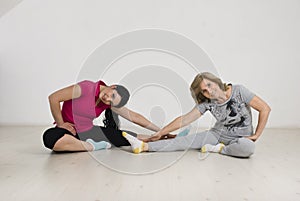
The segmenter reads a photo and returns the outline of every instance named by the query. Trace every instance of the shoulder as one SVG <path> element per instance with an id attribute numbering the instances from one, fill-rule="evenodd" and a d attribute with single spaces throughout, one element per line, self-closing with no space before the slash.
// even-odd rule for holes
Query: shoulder
<path id="1" fill-rule="evenodd" d="M 78 84 L 81 88 L 84 87 L 93 87 L 97 85 L 97 82 L 94 82 L 90 80 L 84 80 L 77 83 L 77 86 Z"/>
<path id="2" fill-rule="evenodd" d="M 230 86 L 232 86 L 232 92 L 242 92 L 246 90 L 247 92 L 248 90 L 244 85 L 238 84 L 234 84 Z"/>
<path id="3" fill-rule="evenodd" d="M 98 85 L 107 86 L 107 85 L 104 81 L 100 80 L 97 82 Z"/>
<path id="4" fill-rule="evenodd" d="M 233 90 L 236 95 L 240 94 L 240 95 L 245 102 L 248 103 L 252 100 L 251 99 L 255 96 L 255 94 L 243 85 L 239 85 L 241 84 L 237 85 L 234 85 Z"/>
<path id="5" fill-rule="evenodd" d="M 89 80 L 84 80 L 77 83 L 77 85 L 81 87 L 80 88 L 82 93 L 83 94 L 87 93 L 92 92 L 94 91 L 96 86 L 97 86 L 97 83 Z"/>
<path id="6" fill-rule="evenodd" d="M 96 83 L 90 80 L 84 80 L 79 82 L 76 84 L 81 85 L 92 85 Z"/>
<path id="7" fill-rule="evenodd" d="M 232 85 L 232 89 L 236 91 L 249 91 L 249 89 L 243 85 L 241 84 L 234 84 L 236 85 Z"/>
<path id="8" fill-rule="evenodd" d="M 207 110 L 211 111 L 212 107 L 213 107 L 217 104 L 207 102 L 203 102 L 201 103 L 196 105 L 197 110 L 198 109 L 201 114 L 204 114 Z"/>
<path id="9" fill-rule="evenodd" d="M 239 90 L 243 88 L 244 88 L 244 86 L 240 84 L 233 84 L 231 85 L 233 90 Z"/>

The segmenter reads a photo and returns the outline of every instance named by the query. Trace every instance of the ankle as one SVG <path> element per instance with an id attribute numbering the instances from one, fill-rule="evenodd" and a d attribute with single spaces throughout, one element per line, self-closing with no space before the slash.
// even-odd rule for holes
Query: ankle
<path id="1" fill-rule="evenodd" d="M 146 143 L 144 142 L 142 150 L 143 152 L 147 152 L 149 149 L 148 143 Z"/>
<path id="2" fill-rule="evenodd" d="M 85 147 L 87 151 L 94 151 L 94 147 L 91 143 L 87 142 L 82 142 L 84 143 L 84 147 Z"/>

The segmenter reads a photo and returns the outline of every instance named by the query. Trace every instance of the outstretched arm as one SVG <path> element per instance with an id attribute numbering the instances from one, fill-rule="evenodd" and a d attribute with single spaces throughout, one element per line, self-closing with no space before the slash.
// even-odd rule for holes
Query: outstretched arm
<path id="1" fill-rule="evenodd" d="M 166 135 L 171 132 L 187 125 L 191 123 L 197 119 L 201 117 L 201 114 L 197 108 L 195 107 L 188 113 L 182 116 L 180 116 L 176 118 L 170 123 L 158 132 L 152 137 L 148 140 L 150 141 L 154 141 L 158 140 L 162 138 L 162 136 Z"/>
<path id="2" fill-rule="evenodd" d="M 118 108 L 112 107 L 111 109 L 116 113 L 118 114 L 129 121 L 136 124 L 140 126 L 148 129 L 154 131 L 159 131 L 160 129 L 160 128 L 151 122 L 146 118 L 142 115 L 131 110 L 125 107 Z"/>
<path id="3" fill-rule="evenodd" d="M 76 132 L 72 124 L 63 121 L 63 119 L 60 106 L 60 102 L 66 101 L 72 99 L 80 97 L 81 93 L 81 90 L 79 85 L 73 85 L 59 90 L 53 93 L 48 97 L 51 111 L 53 117 L 58 127 L 64 128 L 68 130 L 73 134 L 76 134 Z"/>
<path id="4" fill-rule="evenodd" d="M 260 98 L 258 96 L 254 96 L 254 97 L 250 102 L 250 106 L 259 112 L 258 122 L 255 133 L 252 136 L 248 137 L 250 139 L 254 141 L 256 141 L 262 133 L 264 129 L 268 119 L 271 109 L 267 103 L 265 102 Z"/>

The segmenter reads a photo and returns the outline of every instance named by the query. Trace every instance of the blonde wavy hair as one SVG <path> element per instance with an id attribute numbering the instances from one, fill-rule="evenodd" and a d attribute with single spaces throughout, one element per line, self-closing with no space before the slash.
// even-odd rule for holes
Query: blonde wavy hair
<path id="1" fill-rule="evenodd" d="M 222 82 L 222 80 L 213 74 L 208 72 L 202 72 L 204 73 L 199 73 L 194 79 L 190 87 L 191 94 L 196 103 L 199 104 L 203 102 L 210 102 L 210 99 L 209 99 L 204 96 L 200 87 L 200 83 L 205 79 L 209 80 L 215 83 L 219 86 L 221 90 L 225 91 L 229 88 L 227 84 Z"/>

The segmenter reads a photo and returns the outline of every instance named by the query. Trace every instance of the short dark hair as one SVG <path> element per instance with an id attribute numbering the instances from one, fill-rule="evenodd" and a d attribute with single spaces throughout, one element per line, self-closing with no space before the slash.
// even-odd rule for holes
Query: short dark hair
<path id="1" fill-rule="evenodd" d="M 129 91 L 123 86 L 121 85 L 115 85 L 116 87 L 115 89 L 121 97 L 121 100 L 119 104 L 115 106 L 112 106 L 118 108 L 122 107 L 128 102 L 130 95 Z"/>

